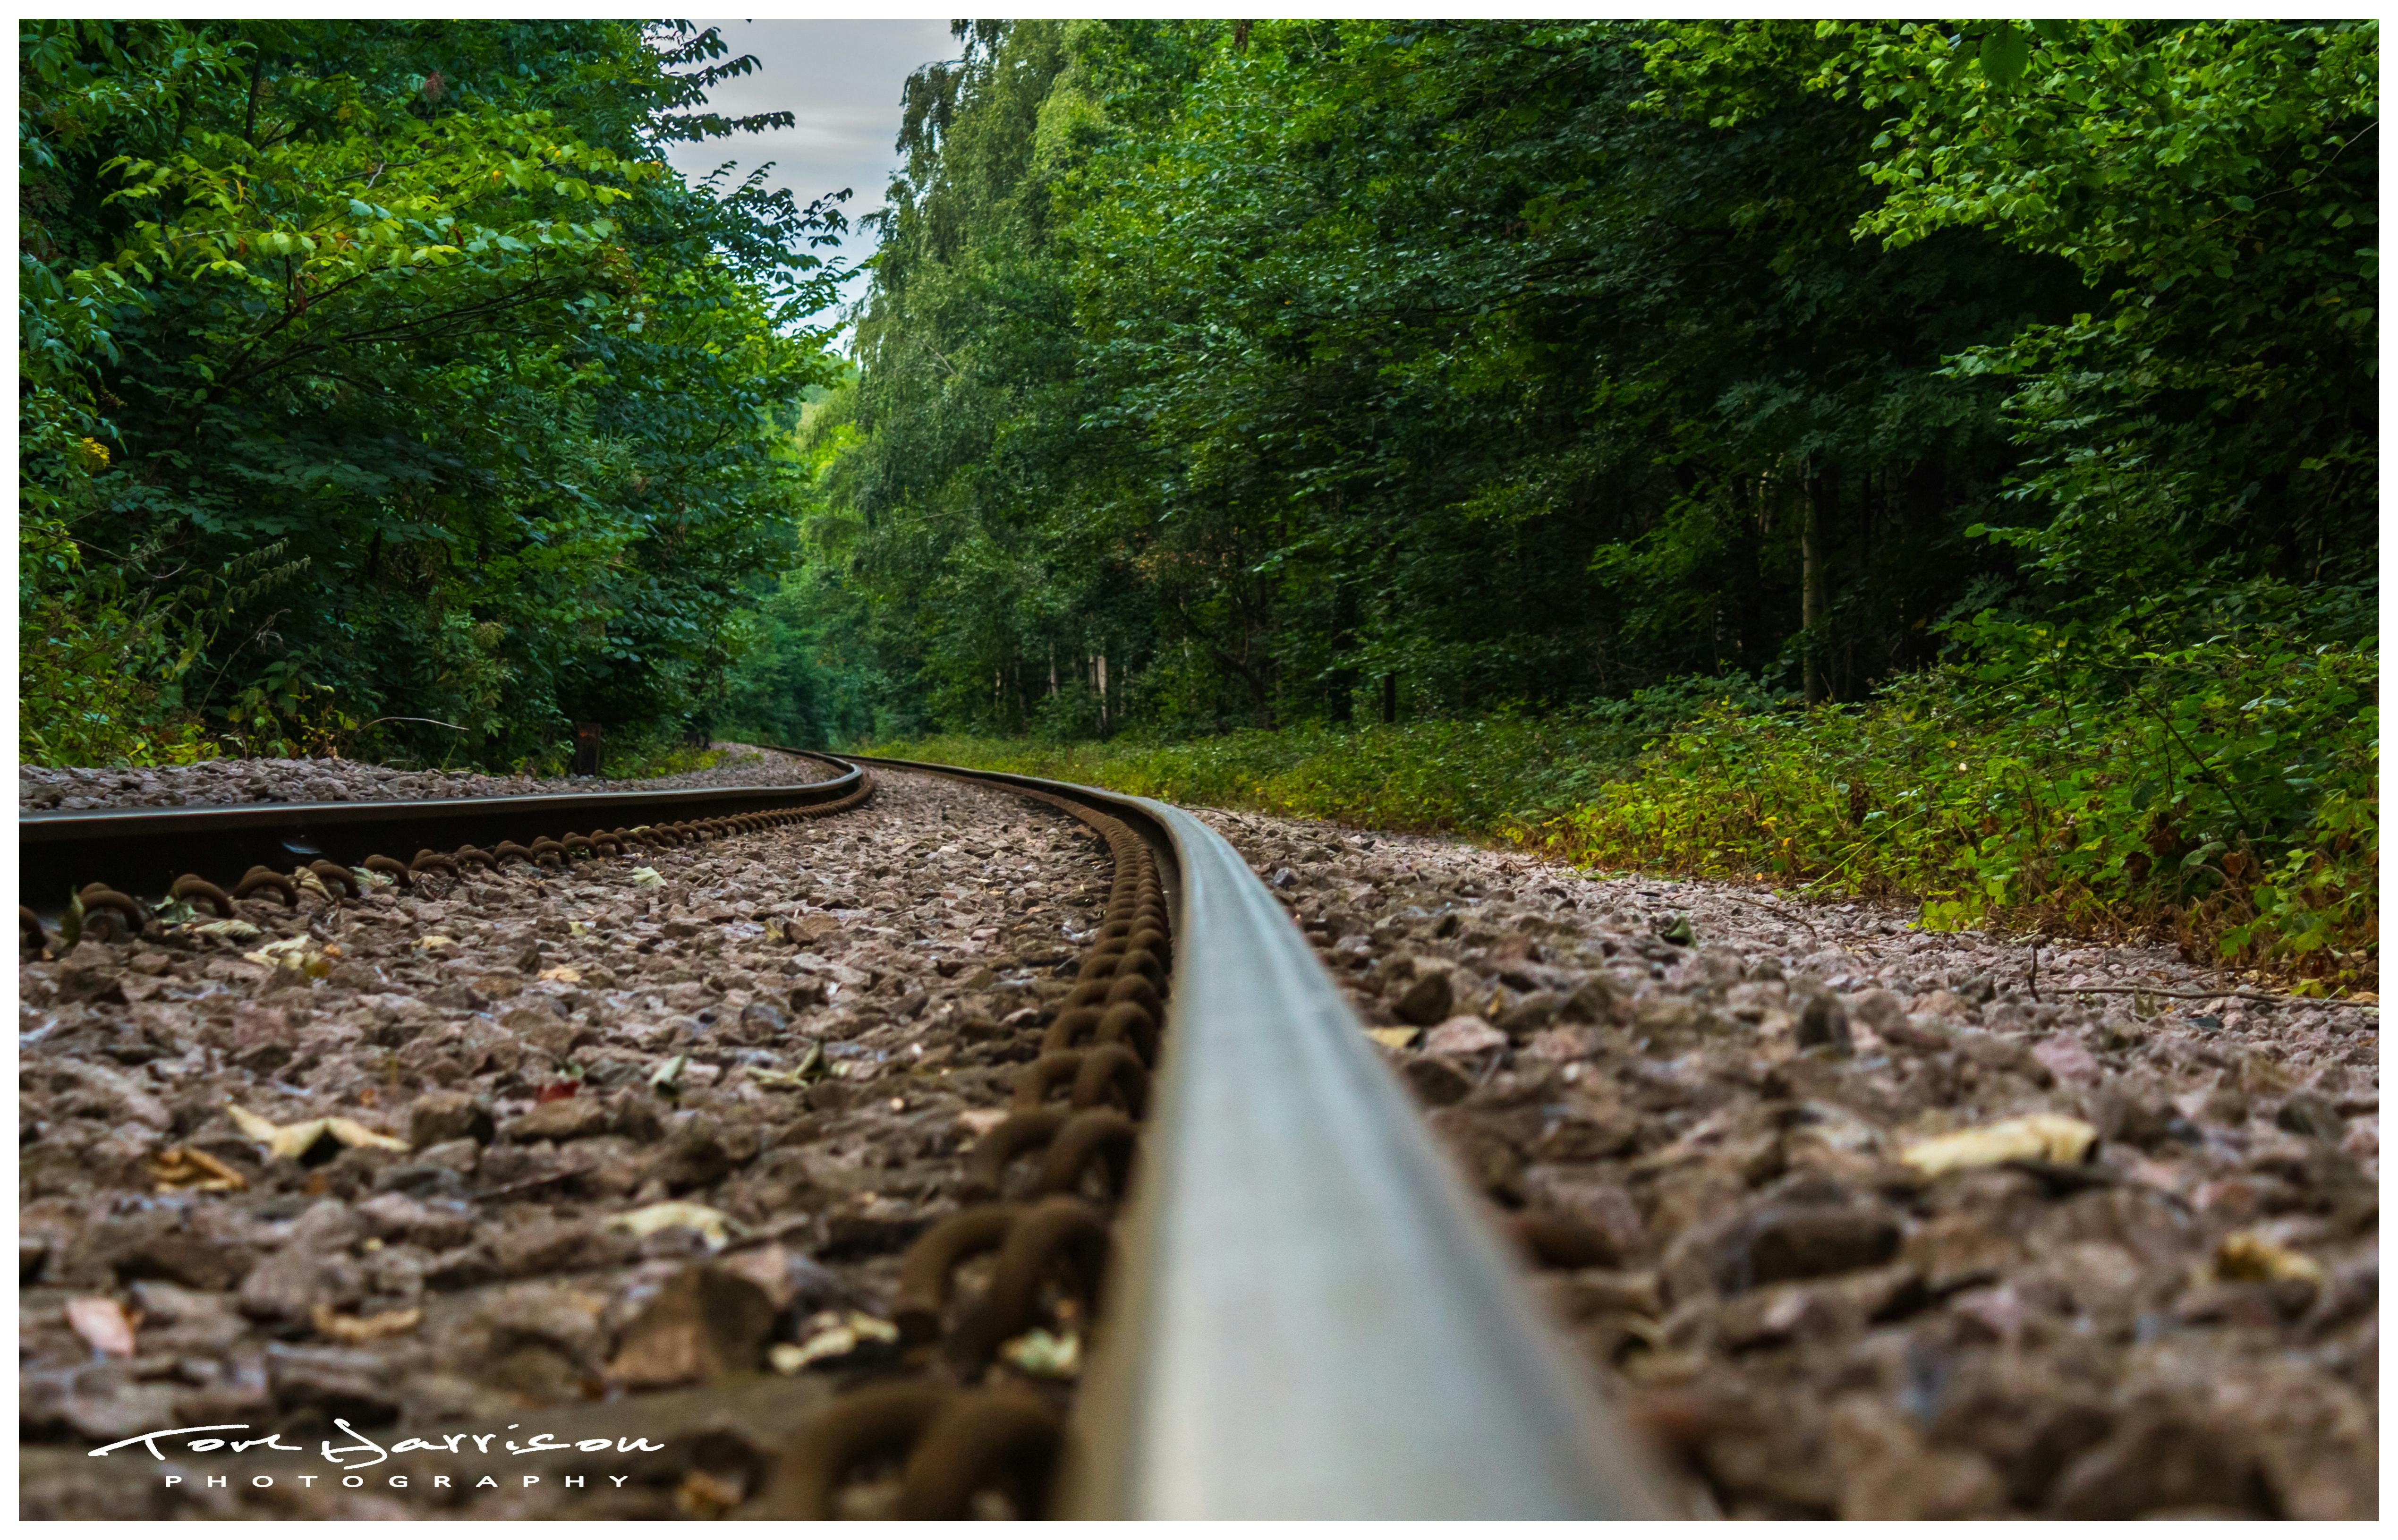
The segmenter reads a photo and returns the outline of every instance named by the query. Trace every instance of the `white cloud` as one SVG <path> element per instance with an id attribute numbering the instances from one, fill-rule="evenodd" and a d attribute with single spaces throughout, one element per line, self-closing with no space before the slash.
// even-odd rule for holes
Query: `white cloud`
<path id="1" fill-rule="evenodd" d="M 787 110 L 798 117 L 795 128 L 677 146 L 671 158 L 687 174 L 703 174 L 730 159 L 743 173 L 768 160 L 775 163 L 770 184 L 788 187 L 801 203 L 845 186 L 855 189 L 846 209 L 853 219 L 878 207 L 898 159 L 894 144 L 900 122 L 902 90 L 908 75 L 925 62 L 955 57 L 958 47 L 943 20 L 721 20 L 699 23 L 720 27 L 733 53 L 755 55 L 761 66 L 748 75 L 726 82 L 711 94 L 710 107 L 730 115 Z"/>

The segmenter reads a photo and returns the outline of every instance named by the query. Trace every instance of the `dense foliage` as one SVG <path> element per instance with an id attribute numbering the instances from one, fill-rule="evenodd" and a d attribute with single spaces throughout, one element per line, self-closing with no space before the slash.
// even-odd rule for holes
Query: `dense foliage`
<path id="1" fill-rule="evenodd" d="M 2372 571 L 2376 28 L 2254 23 L 1739 24 L 1028 21 L 964 26 L 964 57 L 914 80 L 899 179 L 859 328 L 862 377 L 828 424 L 854 436 L 821 488 L 816 567 L 842 579 L 827 612 L 892 726 L 1219 726 L 1585 699 L 1689 673 L 1739 670 L 1819 698 L 1862 699 L 1882 677 L 1933 661 L 1961 615 L 2106 618 L 2161 588 L 2269 584 L 2311 590 L 2335 618 Z"/>
<path id="2" fill-rule="evenodd" d="M 1027 735 L 1018 750 L 950 738 L 958 752 L 1079 758 L 1098 772 L 1343 816 L 1498 828 L 1409 787 L 1418 765 L 1482 766 L 1575 854 L 1926 897 L 1947 920 L 2013 912 L 2081 926 L 2167 925 L 2211 950 L 2352 977 L 2371 941 L 2375 884 L 2378 29 L 2372 22 L 1190 22 L 961 23 L 963 57 L 913 80 L 900 178 L 859 324 L 861 374 L 810 426 L 817 478 L 805 566 L 784 585 L 883 734 Z M 1605 782 L 1565 804 L 1467 742 L 1545 743 L 1596 706 L 1695 675 L 1673 698 L 1738 700 L 1661 724 L 1650 757 L 1583 755 Z M 1472 723 L 1502 707 L 1555 724 Z"/>
<path id="3" fill-rule="evenodd" d="M 826 303 L 837 276 L 811 252 L 840 227 L 839 213 L 748 184 L 688 183 L 662 163 L 662 145 L 752 127 L 700 109 L 708 85 L 753 67 L 689 26 L 575 21 L 28 21 L 20 24 L 20 751 L 56 763 L 180 756 L 235 747 L 344 750 L 485 764 L 550 758 L 578 718 L 634 739 L 671 734 L 721 694 L 750 584 L 790 548 L 800 470 L 787 445 L 802 392 L 832 377 L 818 338 L 793 324 Z"/>
<path id="4" fill-rule="evenodd" d="M 188 755 L 226 740 L 508 763 L 549 756 L 578 717 L 654 742 L 701 722 L 790 742 L 904 738 L 1202 799 L 1505 834 L 1575 856 L 1923 899 L 1932 917 L 2173 932 L 2209 954 L 2352 981 L 2369 975 L 2378 910 L 2378 26 L 2370 21 L 962 21 L 960 57 L 913 75 L 849 364 L 802 326 L 839 277 L 811 257 L 840 214 L 665 170 L 660 145 L 740 128 L 695 109 L 733 61 L 711 33 L 616 22 L 27 22 L 20 30 L 21 745 L 51 761 Z"/>
<path id="5" fill-rule="evenodd" d="M 898 755 L 1042 774 L 1177 801 L 1336 819 L 1381 829 L 1442 829 L 1499 837 L 1598 869 L 1669 870 L 1810 893 L 1920 900 L 1930 925 L 1995 924 L 2116 939 L 2146 934 L 2176 939 L 2191 956 L 2303 979 L 2305 987 L 2370 987 L 2378 981 L 2378 717 L 2375 655 L 2364 646 L 2304 647 L 2270 621 L 2253 617 L 2233 636 L 2173 656 L 2115 655 L 2126 688 L 2113 700 L 2089 696 L 2081 661 L 2050 648 L 1960 670 L 1902 675 L 1860 705 L 1779 706 L 1740 687 L 1710 696 L 1696 681 L 1550 715 L 1239 731 L 1190 741 L 1062 742 L 944 736 L 890 746 Z"/>

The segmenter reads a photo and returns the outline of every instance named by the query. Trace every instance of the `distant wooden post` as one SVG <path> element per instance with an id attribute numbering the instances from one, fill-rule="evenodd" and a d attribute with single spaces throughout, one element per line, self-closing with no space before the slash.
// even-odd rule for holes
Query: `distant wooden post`
<path id="1" fill-rule="evenodd" d="M 602 725 L 595 723 L 579 723 L 574 725 L 574 775 L 581 777 L 596 777 L 600 772 L 603 737 Z"/>

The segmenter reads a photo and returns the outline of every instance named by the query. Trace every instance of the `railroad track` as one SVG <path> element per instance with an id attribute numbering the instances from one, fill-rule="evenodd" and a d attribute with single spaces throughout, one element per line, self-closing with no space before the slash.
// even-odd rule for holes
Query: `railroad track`
<path id="1" fill-rule="evenodd" d="M 555 866 L 837 815 L 871 798 L 874 768 L 945 776 L 1045 803 L 1089 826 L 1106 844 L 1113 870 L 1103 920 L 1016 1083 L 1014 1109 L 965 1153 L 964 1206 L 915 1237 L 901 1266 L 894 1317 L 913 1369 L 842 1395 L 793 1432 L 786 1453 L 745 1516 L 829 1518 L 836 1490 L 857 1468 L 898 1467 L 902 1517 L 963 1517 L 979 1490 L 1007 1491 L 1018 1510 L 1085 1518 L 1637 1518 L 1664 1512 L 1658 1486 L 1598 1400 L 1579 1356 L 1533 1305 L 1504 1233 L 1458 1180 L 1297 927 L 1227 843 L 1179 808 L 1086 788 L 905 762 L 815 756 L 837 772 L 815 785 L 452 801 L 52 814 L 20 817 L 23 944 L 55 943 L 61 925 L 106 941 L 205 909 L 314 881 L 330 902 L 380 879 L 397 884 L 504 860 Z M 1061 1313 L 1088 1324 L 1093 1352 L 1069 1412 L 984 1372 L 1002 1342 Z M 1517 1243 L 1570 1264 L 1574 1236 L 1529 1234 Z M 990 1280 L 971 1293 L 954 1283 L 963 1267 Z"/>
<path id="2" fill-rule="evenodd" d="M 20 813 L 19 820 L 20 926 L 74 911 L 88 888 L 116 895 L 103 903 L 138 930 L 137 893 L 173 898 L 172 885 L 190 875 L 232 894 L 262 868 L 273 875 L 310 869 L 317 863 L 372 871 L 404 883 L 419 861 L 490 865 L 507 858 L 551 865 L 601 843 L 624 844 L 635 830 L 656 829 L 660 842 L 673 844 L 858 806 L 871 792 L 861 769 L 824 756 L 794 753 L 833 770 L 829 779 L 801 785 L 722 787 L 623 792 L 589 791 L 412 802 L 288 803 Z"/>

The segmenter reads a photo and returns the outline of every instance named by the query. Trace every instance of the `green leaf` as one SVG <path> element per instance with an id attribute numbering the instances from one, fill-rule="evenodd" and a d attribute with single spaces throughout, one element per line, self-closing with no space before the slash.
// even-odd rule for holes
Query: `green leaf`
<path id="1" fill-rule="evenodd" d="M 2002 22 L 1983 37 L 1979 52 L 1981 69 L 1992 85 L 2001 90 L 2012 90 L 2023 74 L 2029 61 L 2031 37 L 2011 23 Z"/>

